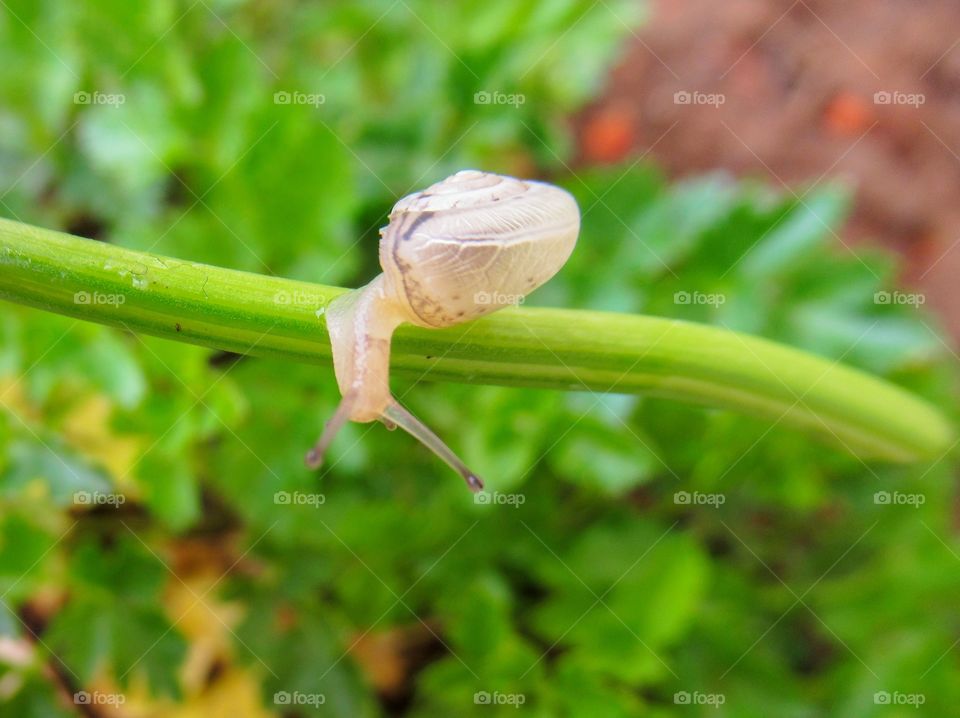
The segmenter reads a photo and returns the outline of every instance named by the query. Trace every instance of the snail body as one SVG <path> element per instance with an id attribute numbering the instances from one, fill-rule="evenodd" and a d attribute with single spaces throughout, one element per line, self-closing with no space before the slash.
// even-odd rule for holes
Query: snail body
<path id="1" fill-rule="evenodd" d="M 346 420 L 365 422 L 376 420 L 400 426 L 431 448 L 461 474 L 475 491 L 483 487 L 479 479 L 427 428 L 395 401 L 389 390 L 390 341 L 395 328 L 405 322 L 428 328 L 442 328 L 475 319 L 517 302 L 552 277 L 570 257 L 579 231 L 579 209 L 570 193 L 548 184 L 466 169 L 398 201 L 391 212 L 388 225 L 380 231 L 379 259 L 383 272 L 364 287 L 335 298 L 326 313 L 337 381 L 343 398 L 316 447 L 307 456 L 308 465 L 319 466 L 329 441 Z"/>

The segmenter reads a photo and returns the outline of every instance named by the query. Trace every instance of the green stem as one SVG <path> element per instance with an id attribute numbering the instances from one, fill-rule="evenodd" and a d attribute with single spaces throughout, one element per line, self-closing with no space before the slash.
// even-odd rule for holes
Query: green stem
<path id="1" fill-rule="evenodd" d="M 856 370 L 758 338 L 716 328 L 660 318 L 576 310 L 510 308 L 482 320 L 438 331 L 402 326 L 396 333 L 391 363 L 394 370 L 436 380 L 657 395 L 754 414 L 784 425 L 811 429 L 859 456 L 904 461 L 936 458 L 949 447 L 954 433 L 938 410 L 897 387 Z M 172 339 L 236 352 L 329 364 L 330 348 L 320 310 L 343 289 L 242 272 L 153 255 L 0 219 L 0 298 L 58 313 Z"/>

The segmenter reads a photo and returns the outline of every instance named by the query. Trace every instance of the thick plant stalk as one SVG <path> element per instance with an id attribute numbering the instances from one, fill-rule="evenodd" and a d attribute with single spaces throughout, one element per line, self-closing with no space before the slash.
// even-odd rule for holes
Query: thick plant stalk
<path id="1" fill-rule="evenodd" d="M 754 414 L 784 425 L 813 430 L 861 457 L 905 461 L 941 458 L 953 439 L 953 430 L 935 408 L 890 383 L 830 361 L 751 336 L 697 324 L 652 317 L 576 310 L 509 308 L 481 320 L 439 331 L 403 326 L 395 334 L 391 370 L 434 380 L 655 395 Z M 153 255 L 0 219 L 0 298 L 50 311 L 171 339 L 242 353 L 329 364 L 332 357 L 321 310 L 343 289 L 232 270 Z"/>

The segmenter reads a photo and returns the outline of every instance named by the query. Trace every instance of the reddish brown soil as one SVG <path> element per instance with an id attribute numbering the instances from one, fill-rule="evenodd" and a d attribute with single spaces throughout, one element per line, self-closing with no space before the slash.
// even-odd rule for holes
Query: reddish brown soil
<path id="1" fill-rule="evenodd" d="M 583 162 L 611 162 L 648 153 L 675 177 L 723 167 L 739 175 L 763 176 L 802 195 L 814 183 L 842 176 L 856 187 L 855 215 L 840 236 L 857 241 L 877 241 L 900 251 L 908 261 L 904 282 L 921 288 L 956 337 L 960 337 L 960 95 L 960 5 L 954 0 L 726 0 L 647 0 L 652 3 L 649 21 L 637 34 L 620 66 L 613 72 L 603 98 L 579 118 Z M 674 103 L 674 92 L 722 93 L 726 101 L 720 106 Z M 876 92 L 902 93 L 891 105 L 875 102 Z M 907 104 L 909 94 L 922 95 L 922 104 Z"/>

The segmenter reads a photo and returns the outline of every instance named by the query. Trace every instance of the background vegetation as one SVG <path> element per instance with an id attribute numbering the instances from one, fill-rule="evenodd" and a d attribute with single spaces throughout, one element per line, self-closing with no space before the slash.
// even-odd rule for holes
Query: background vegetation
<path id="1" fill-rule="evenodd" d="M 537 715 L 670 715 L 799 716 L 948 715 L 960 699 L 960 561 L 952 458 L 919 467 L 870 465 L 773 424 L 644 398 L 429 383 L 395 381 L 397 392 L 511 503 L 479 505 L 448 470 L 406 436 L 375 426 L 348 426 L 321 477 L 306 471 L 301 458 L 339 398 L 331 370 L 226 355 L 6 305 L 0 318 L 0 699 L 3 715 L 515 715 L 516 706 L 482 704 L 484 692 Z M 377 232 L 396 198 L 466 166 L 550 179 L 574 191 L 584 212 L 583 234 L 570 264 L 530 303 L 648 313 L 697 320 L 763 335 L 878 373 L 949 408 L 955 397 L 956 367 L 931 318 L 912 306 L 876 302 L 875 293 L 894 290 L 895 266 L 887 255 L 841 247 L 834 233 L 848 208 L 840 186 L 791 195 L 716 175 L 670 185 L 645 161 L 607 168 L 574 167 L 567 117 L 597 93 L 618 46 L 640 19 L 634 2 L 383 1 L 358 3 L 5 0 L 0 16 L 0 212 L 7 217 L 186 259 L 345 286 L 357 286 L 375 274 Z M 76 691 L 125 699 L 122 705 L 76 705 Z M 476 102 L 477 92 L 523 94 L 513 105 Z M 922 707 L 886 705 L 878 694 L 922 697 Z M 323 705 L 284 705 L 282 695 L 323 696 Z M 276 92 L 320 96 L 312 105 L 277 101 Z M 723 296 L 722 303 L 684 303 L 676 293 Z"/>

